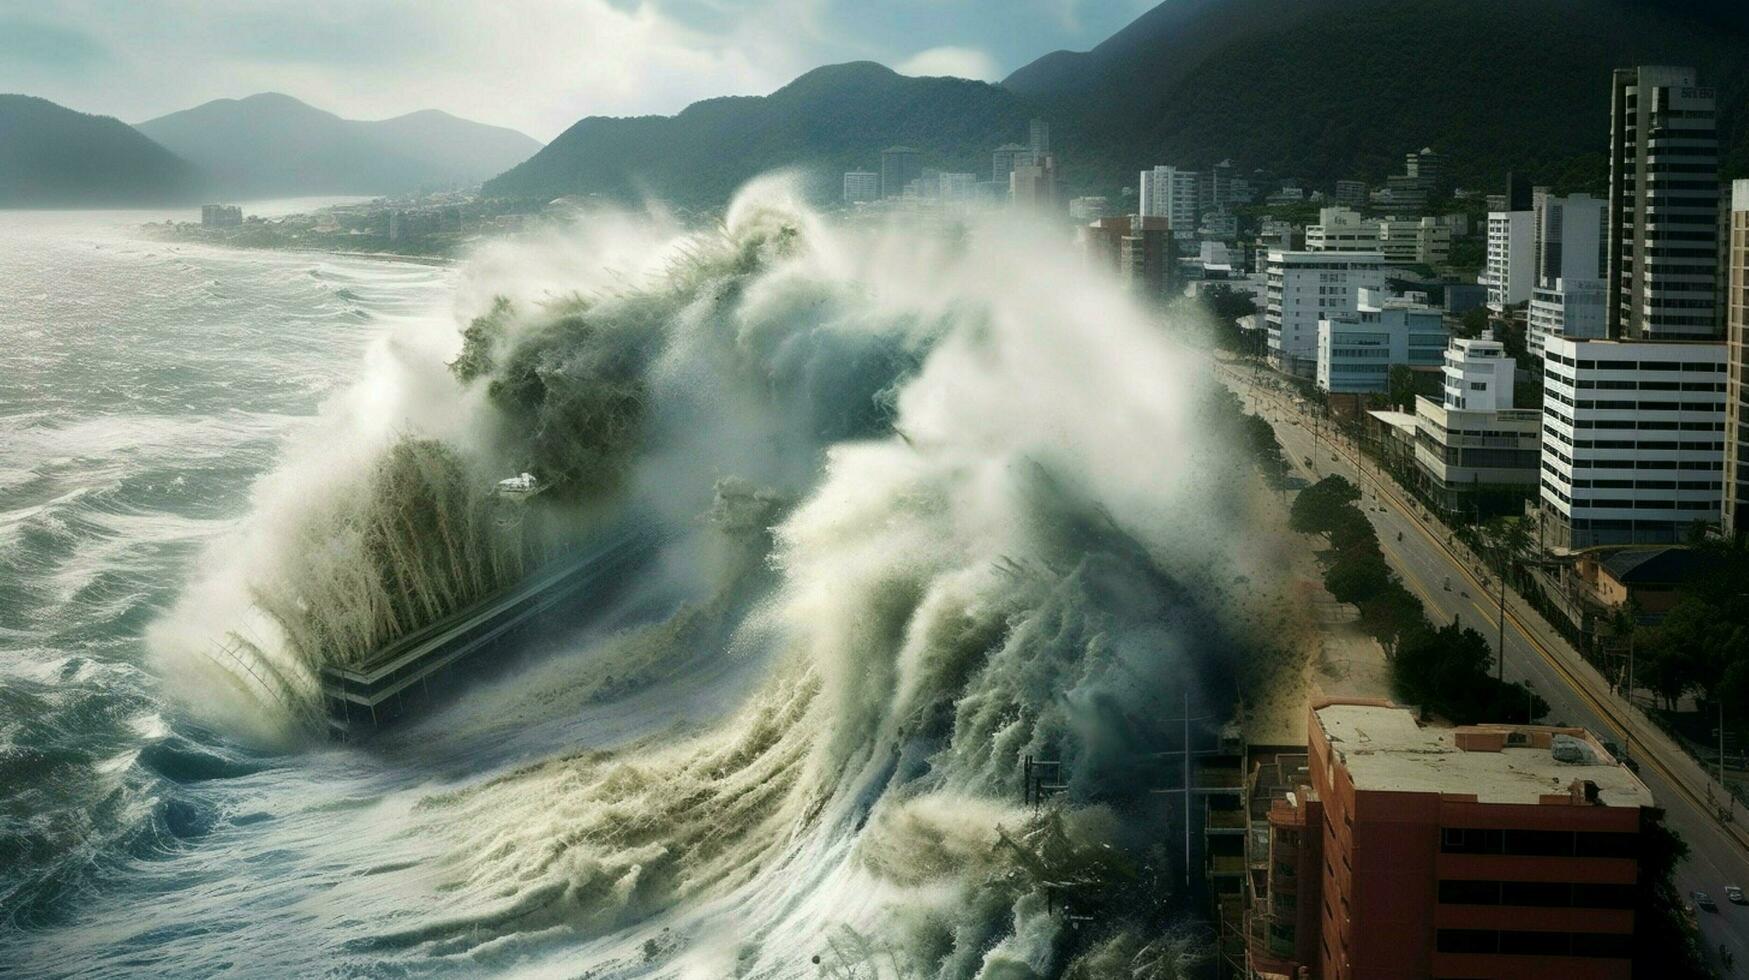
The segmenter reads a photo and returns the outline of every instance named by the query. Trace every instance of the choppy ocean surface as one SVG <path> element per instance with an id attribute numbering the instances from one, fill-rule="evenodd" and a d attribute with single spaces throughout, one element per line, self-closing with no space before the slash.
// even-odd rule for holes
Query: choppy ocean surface
<path id="1" fill-rule="evenodd" d="M 257 750 L 185 719 L 145 646 L 146 630 L 196 574 L 203 547 L 247 514 L 254 485 L 333 394 L 356 380 L 367 348 L 407 331 L 452 330 L 453 271 L 441 266 L 330 255 L 224 250 L 149 240 L 137 228 L 151 213 L 0 212 L 0 975 L 303 975 L 323 971 L 395 973 L 402 954 L 378 952 L 369 943 L 397 913 L 396 899 L 357 885 L 384 865 L 418 863 L 421 842 L 405 839 L 399 819 L 424 793 L 467 782 L 568 740 L 537 731 L 520 744 L 499 735 L 434 744 L 416 733 L 363 748 L 321 746 L 293 754 Z M 593 720 L 598 732 L 646 719 L 631 705 Z M 413 955 L 421 974 L 445 967 Z M 672 718 L 668 704 L 647 717 Z"/>

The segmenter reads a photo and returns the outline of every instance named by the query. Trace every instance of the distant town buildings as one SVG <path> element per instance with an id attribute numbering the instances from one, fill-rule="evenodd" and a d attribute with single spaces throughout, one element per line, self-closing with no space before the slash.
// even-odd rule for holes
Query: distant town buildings
<path id="1" fill-rule="evenodd" d="M 1009 178 L 1016 166 L 1032 162 L 1032 151 L 1026 146 L 1013 143 L 998 146 L 992 155 L 992 179 L 999 187 L 1006 188 L 1009 184 Z"/>
<path id="2" fill-rule="evenodd" d="M 1054 210 L 1061 199 L 1060 176 L 1057 169 L 1055 155 L 1044 153 L 1023 164 L 1018 164 L 1010 175 L 1009 198 L 1016 206 L 1048 210 Z"/>
<path id="3" fill-rule="evenodd" d="M 1354 180 L 1336 180 L 1334 187 L 1333 200 L 1340 205 L 1353 208 L 1360 208 L 1368 203 L 1368 186 L 1364 181 Z"/>
<path id="4" fill-rule="evenodd" d="M 881 199 L 881 175 L 875 172 L 863 171 L 853 171 L 843 174 L 843 184 L 842 201 L 847 205 L 872 202 Z"/>
<path id="5" fill-rule="evenodd" d="M 1534 257 L 1533 266 L 1534 283 L 1528 313 L 1527 348 L 1534 358 L 1540 358 L 1548 337 L 1557 336 L 1585 339 L 1604 338 L 1606 329 L 1604 298 L 1606 201 L 1581 194 L 1563 198 L 1541 192 L 1534 195 L 1532 228 Z"/>
<path id="6" fill-rule="evenodd" d="M 1242 806 L 1267 817 L 1248 848 L 1259 878 L 1244 915 L 1247 966 L 1252 976 L 1343 978 L 1561 976 L 1627 980 L 1632 971 L 1643 812 L 1656 804 L 1650 791 L 1585 729 L 1547 726 L 1479 725 L 1445 728 L 1419 723 L 1413 711 L 1378 700 L 1314 700 L 1303 765 L 1284 755 L 1255 772 Z"/>
<path id="7" fill-rule="evenodd" d="M 1361 289 L 1380 290 L 1384 284 L 1384 259 L 1379 253 L 1341 253 L 1298 251 L 1272 251 L 1267 254 L 1268 302 L 1265 315 L 1269 363 L 1279 371 L 1309 379 L 1316 375 L 1319 321 L 1334 314 L 1358 311 Z"/>
<path id="8" fill-rule="evenodd" d="M 1433 266 L 1441 265 L 1449 261 L 1452 236 L 1452 225 L 1438 217 L 1426 217 L 1403 219 L 1388 217 L 1378 221 L 1378 249 L 1390 264 L 1414 264 Z"/>
<path id="9" fill-rule="evenodd" d="M 1084 196 L 1071 199 L 1069 203 L 1069 215 L 1072 220 L 1084 223 L 1091 222 L 1106 216 L 1110 206 L 1107 198 L 1103 196 Z"/>
<path id="10" fill-rule="evenodd" d="M 881 196 L 885 198 L 901 197 L 910 182 L 922 177 L 922 157 L 920 151 L 907 146 L 893 146 L 882 150 L 880 168 Z"/>
<path id="11" fill-rule="evenodd" d="M 1035 160 L 1052 152 L 1050 128 L 1045 120 L 1035 118 L 1029 121 L 1029 138 L 1028 149 Z"/>
<path id="12" fill-rule="evenodd" d="M 201 224 L 205 227 L 232 227 L 241 226 L 243 219 L 242 207 L 236 205 L 206 204 L 201 207 Z"/>
<path id="13" fill-rule="evenodd" d="M 1319 210 L 1319 223 L 1308 225 L 1305 230 L 1305 250 L 1316 252 L 1379 252 L 1379 222 L 1363 219 L 1359 212 L 1343 207 L 1327 207 Z"/>
<path id="14" fill-rule="evenodd" d="M 1718 522 L 1723 498 L 1726 369 L 1723 344 L 1702 342 L 1631 342 L 1550 338 L 1545 349 L 1541 510 L 1541 541 L 1552 550 L 1575 550 L 1606 544 L 1679 542 L 1697 521 Z"/>
<path id="15" fill-rule="evenodd" d="M 1644 66 L 1615 71 L 1612 90 L 1607 262 L 1608 336 L 1626 340 L 1704 339 L 1718 336 L 1717 271 L 1720 192 L 1714 89 L 1700 87 L 1693 67 Z"/>
<path id="16" fill-rule="evenodd" d="M 1437 369 L 1442 362 L 1449 337 L 1441 310 L 1402 299 L 1385 297 L 1380 289 L 1361 288 L 1353 311 L 1334 311 L 1318 320 L 1316 382 L 1319 389 L 1334 394 L 1386 392 L 1392 365 Z"/>

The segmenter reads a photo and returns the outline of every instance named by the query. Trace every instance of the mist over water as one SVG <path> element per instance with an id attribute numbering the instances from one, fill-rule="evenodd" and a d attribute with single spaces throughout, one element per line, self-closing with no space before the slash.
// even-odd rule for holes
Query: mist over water
<path id="1" fill-rule="evenodd" d="M 426 313 L 384 327 L 370 311 L 346 354 L 308 363 L 351 380 L 302 397 L 307 419 L 236 473 L 211 523 L 154 560 L 153 575 L 176 577 L 112 632 L 128 694 L 97 684 L 90 696 L 136 705 L 106 764 L 140 774 L 109 792 L 162 826 L 67 887 L 56 846 L 8 823 L 7 843 L 41 853 L 11 887 L 0 955 L 48 973 L 240 970 L 716 977 L 841 976 L 970 977 L 1177 976 L 1197 944 L 1170 931 L 1181 873 L 1152 754 L 1172 746 L 1187 691 L 1198 713 L 1221 712 L 1274 601 L 1268 546 L 1249 531 L 1256 481 L 1208 405 L 1204 365 L 1171 342 L 1176 329 L 1082 266 L 1060 230 L 999 212 L 940 227 L 838 223 L 812 212 L 782 178 L 744 189 L 718 229 L 685 230 L 657 216 L 600 213 L 548 239 L 491 245 L 451 276 L 419 269 Z M 659 527 L 664 544 L 618 596 L 508 670 L 369 743 L 333 746 L 311 737 L 307 707 L 316 668 L 355 657 L 629 521 Z M 81 610 L 46 603 L 26 665 L 50 693 Z M 549 486 L 525 523 L 491 520 L 490 482 L 525 469 Z M 1021 805 L 1023 757 L 1061 760 L 1063 791 L 1040 814 Z M 142 423 L 141 442 L 227 411 L 216 398 L 188 403 L 196 422 Z M 239 675 L 210 645 L 232 641 L 271 680 Z M 1066 894 L 1093 918 L 1072 930 L 1057 909 Z M 80 722 L 44 707 L 72 744 Z M 164 370 L 181 345 L 166 326 Z"/>

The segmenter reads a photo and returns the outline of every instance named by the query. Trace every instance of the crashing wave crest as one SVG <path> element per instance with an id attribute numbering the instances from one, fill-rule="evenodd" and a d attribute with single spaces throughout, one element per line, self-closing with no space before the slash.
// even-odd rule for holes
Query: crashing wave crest
<path id="1" fill-rule="evenodd" d="M 1079 266 L 1057 231 L 1008 215 L 979 216 L 948 230 L 832 224 L 806 210 L 786 183 L 770 179 L 744 191 L 717 230 L 657 233 L 632 218 L 604 216 L 573 267 L 542 257 L 549 274 L 468 284 L 482 298 L 438 382 L 427 357 L 420 375 L 464 409 L 360 453 L 365 491 L 348 507 L 285 498 L 257 515 L 282 541 L 244 572 L 250 587 L 235 618 L 276 624 L 278 663 L 325 662 L 515 577 L 527 549 L 494 533 L 474 491 L 493 470 L 528 468 L 555 488 L 540 538 L 586 533 L 589 515 L 631 507 L 691 532 L 678 547 L 697 595 L 673 620 L 619 634 L 588 653 L 602 673 L 654 678 L 701 655 L 761 661 L 767 680 L 705 731 L 665 732 L 612 751 L 570 749 L 483 783 L 430 796 L 409 831 L 448 842 L 448 860 L 372 886 L 425 892 L 419 916 L 382 945 L 473 963 L 527 962 L 515 938 L 565 943 L 568 970 L 583 959 L 602 976 L 1096 976 L 1122 962 L 1137 976 L 1178 976 L 1197 955 L 1196 943 L 1166 929 L 1173 856 L 1158 840 L 1163 812 L 1145 791 L 1184 694 L 1256 665 L 1238 658 L 1273 575 L 1246 531 L 1257 488 L 1222 421 L 1203 410 L 1201 366 L 1171 343 L 1167 325 Z M 1063 796 L 1039 815 L 1019 806 L 1023 756 L 1061 761 Z M 1063 903 L 1077 902 L 1097 927 L 1065 930 Z M 752 546 L 753 560 L 722 560 L 724 535 Z M 591 263 L 608 253 L 638 269 L 631 277 Z M 476 268 L 498 271 L 518 264 L 488 253 Z"/>

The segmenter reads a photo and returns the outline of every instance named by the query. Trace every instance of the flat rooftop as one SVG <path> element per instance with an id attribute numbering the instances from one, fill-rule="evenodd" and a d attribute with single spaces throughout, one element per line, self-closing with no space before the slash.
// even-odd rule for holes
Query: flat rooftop
<path id="1" fill-rule="evenodd" d="M 1357 790 L 1473 796 L 1477 802 L 1537 805 L 1547 796 L 1567 797 L 1575 780 L 1595 785 L 1597 805 L 1639 807 L 1655 805 L 1650 791 L 1624 766 L 1616 762 L 1595 740 L 1580 730 L 1533 726 L 1490 725 L 1442 728 L 1419 725 L 1411 711 L 1399 706 L 1337 703 L 1315 709 L 1314 716 L 1329 740 L 1333 754 L 1347 769 Z M 1556 758 L 1550 744 L 1556 735 L 1574 736 L 1588 753 L 1589 761 L 1565 762 Z M 1534 744 L 1497 746 L 1520 739 Z"/>

